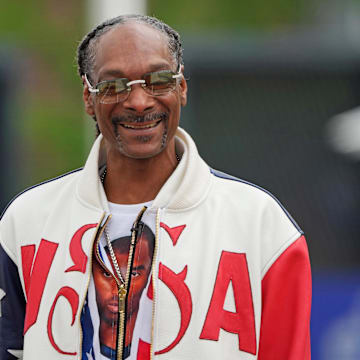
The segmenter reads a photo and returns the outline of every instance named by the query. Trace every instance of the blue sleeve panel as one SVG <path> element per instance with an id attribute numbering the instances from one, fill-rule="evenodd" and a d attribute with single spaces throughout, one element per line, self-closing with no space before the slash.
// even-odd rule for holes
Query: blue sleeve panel
<path id="1" fill-rule="evenodd" d="M 26 303 L 18 272 L 18 268 L 0 245 L 0 360 L 13 360 L 19 357 L 12 355 L 23 349 L 23 334 L 24 322 Z"/>

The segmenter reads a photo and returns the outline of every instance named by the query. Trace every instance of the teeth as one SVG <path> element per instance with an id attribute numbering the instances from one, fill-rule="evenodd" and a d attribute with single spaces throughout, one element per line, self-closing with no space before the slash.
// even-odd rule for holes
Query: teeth
<path id="1" fill-rule="evenodd" d="M 157 122 L 149 125 L 139 126 L 140 125 L 135 126 L 124 124 L 122 124 L 123 127 L 131 129 L 143 129 L 152 128 L 156 126 L 159 122 Z"/>

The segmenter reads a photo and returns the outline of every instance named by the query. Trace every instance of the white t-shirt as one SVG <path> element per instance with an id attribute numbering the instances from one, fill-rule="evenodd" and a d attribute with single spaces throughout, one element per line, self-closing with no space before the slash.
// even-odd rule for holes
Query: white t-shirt
<path id="1" fill-rule="evenodd" d="M 126 321 L 127 330 L 126 335 L 130 344 L 124 350 L 125 355 L 128 360 L 139 360 L 138 353 L 150 352 L 152 311 L 151 265 L 155 240 L 155 213 L 145 212 L 141 220 L 144 225 L 139 233 L 134 256 L 133 270 L 130 285 L 127 306 L 129 314 Z M 101 343 L 101 321 L 110 322 L 112 317 L 117 319 L 115 294 L 110 300 L 110 291 L 103 281 L 114 281 L 108 276 L 102 275 L 106 273 L 97 264 L 93 264 L 93 270 L 88 291 L 88 304 L 94 330 L 93 343 L 93 359 L 107 359 L 116 358 L 116 345 L 114 341 L 116 333 L 112 339 L 113 345 L 109 347 Z M 109 209 L 112 216 L 106 228 L 120 268 L 124 278 L 126 272 L 129 241 L 131 237 L 131 228 L 139 213 L 144 206 L 150 207 L 152 202 L 130 205 L 115 204 L 109 202 Z M 99 242 L 99 251 L 102 259 L 109 271 L 114 272 L 104 232 Z M 135 323 L 131 335 L 131 324 Z M 129 320 L 136 315 L 136 319 Z"/>

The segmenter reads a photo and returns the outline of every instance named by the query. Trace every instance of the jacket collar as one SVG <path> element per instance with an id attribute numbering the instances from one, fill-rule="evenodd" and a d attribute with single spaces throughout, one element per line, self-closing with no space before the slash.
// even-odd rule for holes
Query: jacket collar
<path id="1" fill-rule="evenodd" d="M 195 144 L 191 137 L 183 129 L 178 128 L 176 134 L 176 149 L 178 154 L 181 155 L 181 160 L 177 167 L 160 190 L 153 203 L 153 208 L 166 208 L 174 210 L 178 210 L 192 207 L 202 200 L 209 190 L 211 176 L 209 167 L 202 159 L 199 155 Z M 79 173 L 80 177 L 77 186 L 77 193 L 80 201 L 85 202 L 89 206 L 104 210 L 109 212 L 106 196 L 99 177 L 99 170 L 106 162 L 104 141 L 102 135 L 99 135 L 93 145 L 83 170 Z"/>

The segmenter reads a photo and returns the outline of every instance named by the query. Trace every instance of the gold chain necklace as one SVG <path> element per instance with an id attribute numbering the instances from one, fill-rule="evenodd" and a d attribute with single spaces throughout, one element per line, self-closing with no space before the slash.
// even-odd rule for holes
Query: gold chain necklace
<path id="1" fill-rule="evenodd" d="M 122 284 L 125 284 L 125 281 L 122 276 L 121 273 L 116 256 L 114 252 L 106 226 L 105 225 L 104 231 L 105 237 L 109 250 L 111 260 L 115 269 L 117 275 Z"/>
<path id="2" fill-rule="evenodd" d="M 125 285 L 125 281 L 121 273 L 116 256 L 113 249 L 110 238 L 107 228 L 107 226 L 105 226 L 104 231 L 105 237 L 109 250 L 111 260 L 119 280 L 121 281 L 121 283 Z M 105 178 L 107 173 L 107 169 L 106 166 L 100 178 L 102 184 L 104 185 Z M 175 154 L 176 158 L 178 163 L 179 163 L 181 159 L 180 158 L 176 152 Z"/>

